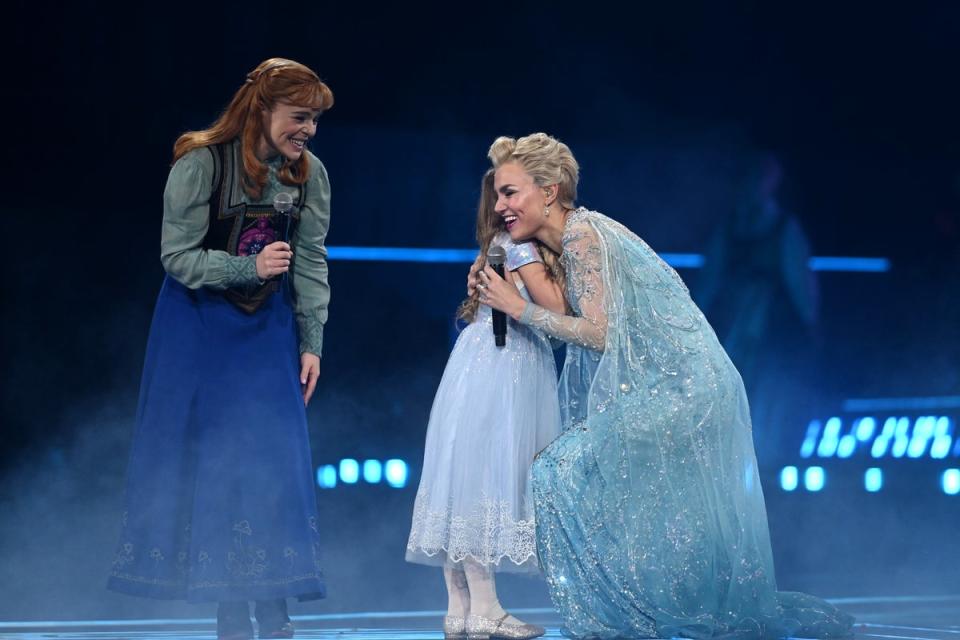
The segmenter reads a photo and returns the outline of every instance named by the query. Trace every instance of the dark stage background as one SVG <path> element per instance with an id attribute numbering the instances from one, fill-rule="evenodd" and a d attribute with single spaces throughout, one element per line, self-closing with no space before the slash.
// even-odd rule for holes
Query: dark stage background
<path id="1" fill-rule="evenodd" d="M 331 246 L 471 247 L 478 184 L 493 137 L 545 131 L 569 143 L 581 164 L 580 202 L 623 221 L 660 252 L 701 253 L 737 203 L 742 176 L 760 154 L 775 154 L 784 172 L 778 201 L 801 225 L 816 256 L 887 257 L 891 269 L 880 272 L 819 271 L 820 319 L 811 333 L 774 317 L 761 354 L 804 353 L 807 364 L 789 372 L 777 357 L 762 358 L 755 375 L 756 433 L 781 587 L 832 596 L 959 592 L 960 499 L 942 473 L 960 466 L 953 439 L 945 456 L 872 454 L 870 437 L 848 458 L 820 449 L 807 460 L 800 454 L 809 421 L 840 417 L 846 434 L 860 417 L 906 417 L 916 437 L 918 416 L 946 417 L 944 434 L 955 439 L 960 395 L 960 178 L 958 65 L 960 54 L 960 4 L 946 2 L 901 4 L 651 3 L 613 9 L 599 3 L 297 4 L 69 4 L 60 7 L 13 1 L 5 28 L 3 255 L 3 362 L 0 491 L 0 620 L 209 615 L 213 609 L 125 598 L 104 590 L 118 532 L 124 475 L 145 342 L 162 271 L 159 261 L 161 196 L 176 135 L 210 123 L 251 69 L 267 56 L 288 56 L 315 68 L 336 93 L 336 106 L 322 117 L 312 149 L 327 165 L 333 186 Z M 295 609 L 295 613 L 444 607 L 440 572 L 402 562 L 429 408 L 455 333 L 453 314 L 463 292 L 466 264 L 338 261 L 329 264 L 333 293 L 319 390 L 309 409 L 315 463 L 398 458 L 410 464 L 410 481 L 403 489 L 362 482 L 320 491 L 330 597 Z M 499 589 L 507 607 L 547 605 L 542 581 L 506 578 Z M 927 404 L 849 405 L 856 399 L 933 398 Z M 820 492 L 804 489 L 806 468 L 824 468 L 827 482 Z M 881 491 L 865 491 L 863 473 L 879 467 L 887 478 Z M 679 270 L 696 294 L 707 270 Z M 803 477 L 793 491 L 781 470 L 793 465 Z"/>

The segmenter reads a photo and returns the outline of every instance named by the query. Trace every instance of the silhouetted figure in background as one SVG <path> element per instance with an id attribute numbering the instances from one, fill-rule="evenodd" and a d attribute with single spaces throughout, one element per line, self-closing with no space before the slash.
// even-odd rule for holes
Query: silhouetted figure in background
<path id="1" fill-rule="evenodd" d="M 923 321 L 930 324 L 921 329 L 932 347 L 929 357 L 931 369 L 937 372 L 937 382 L 931 386 L 929 392 L 938 395 L 953 395 L 960 394 L 960 342 L 957 337 L 960 324 L 960 171 L 956 171 L 946 197 L 933 215 L 928 254 L 929 265 L 915 289 L 917 293 L 917 304 L 924 304 L 924 288 L 932 287 L 931 295 L 933 302 Z"/>
<path id="2" fill-rule="evenodd" d="M 804 370 L 814 363 L 815 333 L 819 312 L 819 290 L 815 274 L 809 270 L 810 245 L 796 217 L 782 208 L 777 197 L 783 174 L 779 161 L 771 154 L 760 154 L 750 161 L 738 187 L 736 204 L 730 216 L 721 223 L 711 239 L 696 293 L 697 302 L 715 328 L 727 352 L 740 372 L 748 391 L 757 430 L 757 449 L 776 445 L 777 435 L 790 424 L 802 424 L 810 417 L 809 398 L 805 392 Z M 798 399 L 797 408 L 807 407 L 803 416 L 791 416 L 790 408 Z"/>

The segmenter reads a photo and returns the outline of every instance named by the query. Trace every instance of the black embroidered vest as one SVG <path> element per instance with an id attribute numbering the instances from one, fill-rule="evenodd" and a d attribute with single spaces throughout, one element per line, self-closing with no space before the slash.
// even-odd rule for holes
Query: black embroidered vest
<path id="1" fill-rule="evenodd" d="M 288 215 L 278 214 L 271 204 L 247 204 L 241 181 L 241 161 L 238 155 L 238 145 L 226 143 L 206 147 L 213 156 L 215 168 L 209 205 L 209 226 L 203 242 L 204 249 L 225 251 L 233 256 L 243 256 L 256 255 L 266 246 L 278 240 L 291 241 L 298 222 L 305 195 L 305 186 L 297 188 L 298 193 L 294 198 L 295 205 Z M 274 278 L 260 285 L 232 287 L 222 292 L 226 299 L 247 313 L 254 313 L 280 286 L 281 278 Z"/>

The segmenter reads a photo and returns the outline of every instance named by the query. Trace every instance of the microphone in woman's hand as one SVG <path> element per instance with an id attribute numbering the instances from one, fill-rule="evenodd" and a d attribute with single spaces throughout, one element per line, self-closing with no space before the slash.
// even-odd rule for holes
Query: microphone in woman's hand
<path id="1" fill-rule="evenodd" d="M 273 202 L 273 206 L 279 218 L 279 240 L 289 244 L 290 240 L 290 226 L 291 212 L 293 208 L 293 199 L 291 194 L 287 192 L 280 192 L 275 195 Z M 281 289 L 285 289 L 287 282 L 287 274 L 285 271 L 281 277 Z"/>
<path id="2" fill-rule="evenodd" d="M 502 311 L 494 309 L 492 313 L 493 332 L 496 346 L 501 347 L 505 346 L 505 341 L 507 329 L 506 314 Z M 501 278 L 505 278 L 504 265 L 506 258 L 506 252 L 504 248 L 500 246 L 491 246 L 487 253 L 487 262 L 491 267 Z"/>
<path id="3" fill-rule="evenodd" d="M 279 224 L 280 240 L 289 244 L 290 213 L 293 207 L 293 199 L 291 194 L 287 192 L 280 192 L 274 197 L 273 206 L 279 217 Z"/>

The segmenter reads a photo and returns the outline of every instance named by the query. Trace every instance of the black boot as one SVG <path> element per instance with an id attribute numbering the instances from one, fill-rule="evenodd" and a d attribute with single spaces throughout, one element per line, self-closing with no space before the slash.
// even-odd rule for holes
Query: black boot
<path id="1" fill-rule="evenodd" d="M 271 600 L 256 601 L 255 614 L 259 629 L 259 638 L 264 639 L 294 638 L 294 627 L 289 618 L 286 599 Z"/>
<path id="2" fill-rule="evenodd" d="M 250 618 L 248 602 L 244 601 L 218 602 L 217 619 L 217 640 L 253 640 L 253 628 Z"/>

